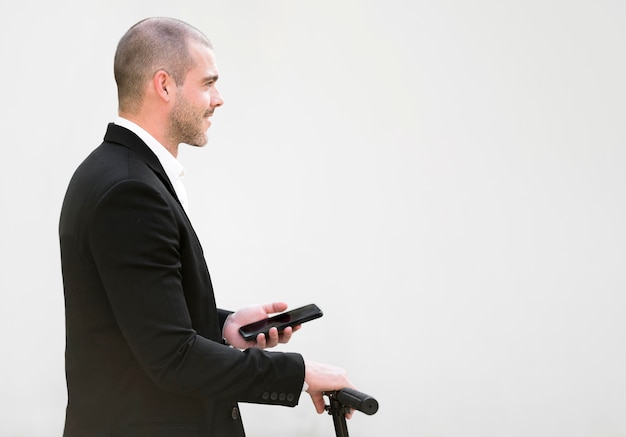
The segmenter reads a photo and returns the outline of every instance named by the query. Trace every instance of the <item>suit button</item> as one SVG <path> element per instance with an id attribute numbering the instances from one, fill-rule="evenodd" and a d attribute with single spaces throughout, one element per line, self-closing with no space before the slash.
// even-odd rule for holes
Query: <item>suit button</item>
<path id="1" fill-rule="evenodd" d="M 287 401 L 292 402 L 294 400 L 295 396 L 292 394 L 288 394 L 287 397 Z"/>
<path id="2" fill-rule="evenodd" d="M 282 393 L 279 396 L 279 400 L 282 401 L 284 401 L 286 398 L 286 394 Z"/>
<path id="3" fill-rule="evenodd" d="M 262 399 L 264 400 L 268 400 L 270 396 L 271 395 L 267 392 L 264 392 L 262 395 Z"/>
<path id="4" fill-rule="evenodd" d="M 276 392 L 272 392 L 271 394 L 271 398 L 272 400 L 276 400 L 278 398 L 278 394 Z"/>
<path id="5" fill-rule="evenodd" d="M 231 412 L 231 416 L 233 420 L 237 420 L 239 417 L 239 411 L 237 407 L 233 407 L 232 411 Z"/>

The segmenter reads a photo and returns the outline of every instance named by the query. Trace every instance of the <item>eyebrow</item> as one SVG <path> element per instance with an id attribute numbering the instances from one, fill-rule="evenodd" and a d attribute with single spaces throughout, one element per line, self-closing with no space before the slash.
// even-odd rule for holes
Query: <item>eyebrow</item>
<path id="1" fill-rule="evenodd" d="M 204 78 L 203 81 L 205 83 L 210 82 L 214 82 L 218 80 L 219 78 L 219 77 L 216 73 L 215 75 L 211 75 Z"/>

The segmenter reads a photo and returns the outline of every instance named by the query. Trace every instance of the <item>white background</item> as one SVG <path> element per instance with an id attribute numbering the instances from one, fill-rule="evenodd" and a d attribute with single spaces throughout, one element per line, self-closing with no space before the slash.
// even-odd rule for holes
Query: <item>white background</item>
<path id="1" fill-rule="evenodd" d="M 626 175 L 626 60 L 626 3 L 620 0 L 334 1 L 71 1 L 12 2 L 0 16 L 2 106 L 0 179 L 2 244 L 0 326 L 0 436 L 61 436 L 65 409 L 63 297 L 57 235 L 58 217 L 66 185 L 75 167 L 102 139 L 107 123 L 116 116 L 116 93 L 111 64 L 117 41 L 130 25 L 147 16 L 166 15 L 186 20 L 205 32 L 215 44 L 225 105 L 216 112 L 206 148 L 181 150 L 192 217 L 202 241 L 220 306 L 233 309 L 253 303 L 284 300 L 295 306 L 315 301 L 325 312 L 324 317 L 305 326 L 283 350 L 301 351 L 307 358 L 345 367 L 359 389 L 378 398 L 381 410 L 371 417 L 358 412 L 348 424 L 351 436 L 626 436 Z M 330 416 L 318 416 L 306 394 L 296 408 L 243 405 L 244 421 L 249 437 L 335 435 Z"/>

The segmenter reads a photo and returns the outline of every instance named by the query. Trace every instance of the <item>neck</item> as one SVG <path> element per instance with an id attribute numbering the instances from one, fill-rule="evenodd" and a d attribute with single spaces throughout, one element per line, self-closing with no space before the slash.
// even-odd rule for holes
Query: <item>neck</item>
<path id="1" fill-rule="evenodd" d="M 131 114 L 123 111 L 119 111 L 118 115 L 123 118 L 136 124 L 147 132 L 162 145 L 176 158 L 178 154 L 178 144 L 168 140 L 165 130 L 162 126 L 167 126 L 167 121 L 159 121 L 152 117 L 143 117 L 139 114 Z"/>

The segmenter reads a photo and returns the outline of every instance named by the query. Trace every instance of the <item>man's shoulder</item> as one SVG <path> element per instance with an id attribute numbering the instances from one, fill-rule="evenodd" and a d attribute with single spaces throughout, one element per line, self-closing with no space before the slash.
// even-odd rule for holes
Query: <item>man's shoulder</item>
<path id="1" fill-rule="evenodd" d="M 91 151 L 79 165 L 74 173 L 79 176 L 90 179 L 106 179 L 122 173 L 127 173 L 128 163 L 137 159 L 133 154 L 130 149 L 119 144 L 111 143 L 105 141 Z"/>
<path id="2" fill-rule="evenodd" d="M 159 181 L 157 176 L 145 159 L 140 156 L 131 149 L 120 144 L 104 141 L 92 151 L 77 167 L 69 183 L 68 192 L 80 196 L 90 193 L 99 196 L 121 182 L 133 180 L 140 181 L 155 187 L 159 186 Z"/>

